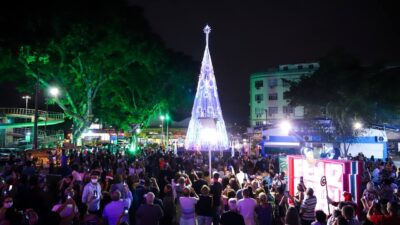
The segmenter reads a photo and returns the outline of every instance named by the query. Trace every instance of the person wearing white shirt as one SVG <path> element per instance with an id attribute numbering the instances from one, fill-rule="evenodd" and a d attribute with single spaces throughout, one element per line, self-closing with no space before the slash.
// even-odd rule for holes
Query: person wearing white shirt
<path id="1" fill-rule="evenodd" d="M 239 213 L 243 216 L 244 220 L 246 225 L 255 225 L 254 214 L 257 203 L 255 199 L 249 197 L 249 190 L 247 189 L 243 189 L 242 193 L 243 197 L 243 199 L 239 200 L 237 204 Z"/>
<path id="2" fill-rule="evenodd" d="M 180 225 L 195 225 L 196 223 L 195 210 L 195 206 L 197 203 L 199 199 L 198 195 L 196 193 L 193 188 L 190 189 L 186 187 L 183 190 L 183 196 L 179 198 L 179 202 L 181 207 Z M 191 192 L 196 197 L 191 197 L 190 194 Z"/>
<path id="3" fill-rule="evenodd" d="M 88 208 L 88 212 L 89 211 L 93 213 L 97 213 L 99 211 L 100 207 L 101 191 L 101 187 L 99 183 L 98 182 L 98 173 L 94 172 L 91 175 L 91 182 L 85 185 L 82 195 L 82 203 L 87 204 Z"/>

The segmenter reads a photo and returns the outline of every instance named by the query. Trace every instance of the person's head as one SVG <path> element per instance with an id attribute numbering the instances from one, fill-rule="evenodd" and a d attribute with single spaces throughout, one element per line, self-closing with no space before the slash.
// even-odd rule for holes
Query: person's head
<path id="1" fill-rule="evenodd" d="M 121 197 L 121 192 L 119 190 L 115 190 L 117 191 L 113 191 L 111 194 L 111 197 L 112 201 L 119 201 Z"/>
<path id="2" fill-rule="evenodd" d="M 12 197 L 8 196 L 4 198 L 2 206 L 4 208 L 11 208 L 13 205 L 13 201 Z"/>
<path id="3" fill-rule="evenodd" d="M 340 216 L 337 218 L 336 217 L 335 223 L 334 221 L 333 225 L 349 225 L 349 223 L 344 217 Z"/>
<path id="4" fill-rule="evenodd" d="M 294 207 L 289 207 L 289 208 L 286 213 L 285 218 L 285 224 L 290 225 L 299 225 L 300 223 L 300 218 L 298 212 L 298 210 Z"/>
<path id="5" fill-rule="evenodd" d="M 172 196 L 172 185 L 170 184 L 168 184 L 164 186 L 164 194 L 168 196 Z"/>
<path id="6" fill-rule="evenodd" d="M 262 192 L 259 194 L 259 199 L 261 204 L 266 204 L 268 199 L 266 194 Z"/>
<path id="7" fill-rule="evenodd" d="M 220 176 L 219 173 L 214 173 L 213 176 L 214 182 L 217 182 Z"/>
<path id="8" fill-rule="evenodd" d="M 387 210 L 390 215 L 396 215 L 398 212 L 398 203 L 396 202 L 388 202 L 387 205 Z"/>
<path id="9" fill-rule="evenodd" d="M 146 204 L 150 204 L 150 205 L 154 203 L 155 196 L 153 192 L 148 192 L 145 196 Z"/>
<path id="10" fill-rule="evenodd" d="M 186 186 L 183 190 L 183 196 L 188 197 L 190 196 L 190 189 L 187 187 Z"/>
<path id="11" fill-rule="evenodd" d="M 232 211 L 236 211 L 237 209 L 237 199 L 235 198 L 230 198 L 228 201 L 229 210 Z"/>
<path id="12" fill-rule="evenodd" d="M 313 196 L 314 194 L 314 190 L 311 188 L 307 188 L 306 193 L 307 196 Z"/>
<path id="13" fill-rule="evenodd" d="M 303 185 L 299 184 L 297 186 L 297 190 L 300 192 L 304 192 L 305 191 L 303 187 Z"/>
<path id="14" fill-rule="evenodd" d="M 25 216 L 28 221 L 28 224 L 31 225 L 37 224 L 39 218 L 37 213 L 32 209 L 27 209 L 25 213 Z"/>
<path id="15" fill-rule="evenodd" d="M 201 189 L 201 194 L 206 196 L 209 195 L 210 188 L 206 185 L 203 185 Z"/>
<path id="16" fill-rule="evenodd" d="M 344 192 L 343 195 L 345 201 L 351 202 L 352 200 L 352 194 L 348 192 Z"/>
<path id="17" fill-rule="evenodd" d="M 324 224 L 326 222 L 327 216 L 322 210 L 317 210 L 315 213 L 315 215 L 316 221 L 321 222 L 319 223 Z"/>
<path id="18" fill-rule="evenodd" d="M 249 190 L 246 188 L 242 190 L 242 194 L 244 198 L 248 198 L 250 194 Z"/>
<path id="19" fill-rule="evenodd" d="M 367 185 L 367 189 L 366 187 L 367 191 L 374 191 L 374 186 L 373 182 L 368 182 Z"/>
<path id="20" fill-rule="evenodd" d="M 334 218 L 338 218 L 338 217 L 342 216 L 341 210 L 337 209 L 333 211 L 333 216 Z"/>
<path id="21" fill-rule="evenodd" d="M 354 209 L 353 207 L 349 205 L 344 205 L 346 206 L 343 206 L 342 210 L 342 214 L 344 218 L 348 220 L 353 218 L 354 216 Z"/>
<path id="22" fill-rule="evenodd" d="M 96 184 L 98 182 L 99 174 L 98 172 L 92 172 L 90 176 L 91 183 Z"/>

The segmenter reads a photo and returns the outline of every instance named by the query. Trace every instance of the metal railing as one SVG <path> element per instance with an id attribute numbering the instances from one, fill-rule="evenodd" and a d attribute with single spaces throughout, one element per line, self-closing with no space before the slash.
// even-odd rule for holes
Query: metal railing
<path id="1" fill-rule="evenodd" d="M 0 114 L 7 115 L 14 115 L 29 116 L 33 116 L 35 115 L 35 111 L 34 109 L 16 108 L 0 108 Z M 62 113 L 56 112 L 52 112 L 40 110 L 38 110 L 39 117 L 46 117 L 50 120 L 64 120 L 64 114 Z"/>

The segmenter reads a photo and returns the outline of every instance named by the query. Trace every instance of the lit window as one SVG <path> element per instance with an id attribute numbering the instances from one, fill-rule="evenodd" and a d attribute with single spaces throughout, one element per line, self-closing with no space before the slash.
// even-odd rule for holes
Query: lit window
<path id="1" fill-rule="evenodd" d="M 271 87 L 272 88 L 277 86 L 278 80 L 275 78 L 271 79 L 269 79 L 268 83 L 269 81 L 269 87 Z"/>
<path id="2" fill-rule="evenodd" d="M 278 100 L 278 94 L 276 93 L 270 93 L 268 99 L 271 100 Z"/>

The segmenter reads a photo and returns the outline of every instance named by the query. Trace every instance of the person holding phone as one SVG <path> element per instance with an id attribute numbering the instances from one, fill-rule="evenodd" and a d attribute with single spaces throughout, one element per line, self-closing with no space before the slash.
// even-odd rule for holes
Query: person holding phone
<path id="1" fill-rule="evenodd" d="M 82 197 L 82 203 L 87 204 L 88 208 L 88 211 L 92 213 L 96 213 L 98 212 L 100 208 L 101 192 L 101 187 L 99 183 L 98 182 L 99 175 L 100 175 L 98 171 L 93 171 L 90 176 L 91 180 L 88 184 L 86 184 L 83 190 Z"/>
<path id="2" fill-rule="evenodd" d="M 71 224 L 73 220 L 79 216 L 79 213 L 78 208 L 74 200 L 73 201 L 74 194 L 74 190 L 71 188 L 69 188 L 65 190 L 64 195 L 61 200 L 61 202 L 53 206 L 52 211 L 57 213 L 59 214 L 61 218 L 61 223 L 59 224 Z"/>
<path id="3" fill-rule="evenodd" d="M 128 221 L 129 208 L 125 202 L 121 199 L 121 192 L 118 190 L 116 190 L 111 193 L 111 197 L 112 201 L 105 206 L 102 216 L 103 216 L 104 220 L 108 222 L 107 224 L 110 225 L 118 225 L 124 222 Z"/>

